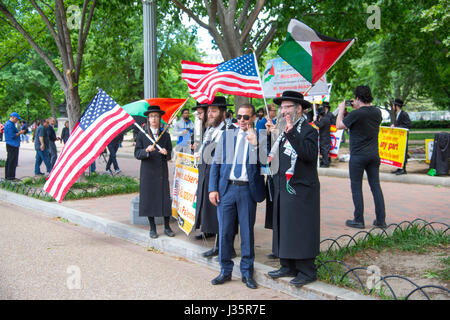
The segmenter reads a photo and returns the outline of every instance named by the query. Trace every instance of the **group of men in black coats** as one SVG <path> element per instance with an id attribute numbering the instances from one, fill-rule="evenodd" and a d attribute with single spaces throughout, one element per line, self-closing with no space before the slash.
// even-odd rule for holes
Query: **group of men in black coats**
<path id="1" fill-rule="evenodd" d="M 306 109 L 311 108 L 311 104 L 304 99 L 302 94 L 294 91 L 285 91 L 282 96 L 274 99 L 274 103 L 280 106 L 276 129 L 272 122 L 268 120 L 267 132 L 277 131 L 276 140 L 272 148 L 266 143 L 259 144 L 258 134 L 253 127 L 256 116 L 254 105 L 244 104 L 237 109 L 236 124 L 226 126 L 225 119 L 227 103 L 225 97 L 216 97 L 211 104 L 197 104 L 195 109 L 207 117 L 205 130 L 197 151 L 199 174 L 197 195 L 195 228 L 200 228 L 204 235 L 217 234 L 215 246 L 204 254 L 205 258 L 217 255 L 221 266 L 221 273 L 211 281 L 214 286 L 230 281 L 234 263 L 232 259 L 235 255 L 233 244 L 239 226 L 241 242 L 241 258 L 240 269 L 243 281 L 247 287 L 254 289 L 258 287 L 253 277 L 254 251 L 254 228 L 256 213 L 256 204 L 266 198 L 267 191 L 261 169 L 267 163 L 267 159 L 261 159 L 260 148 L 264 148 L 269 155 L 273 190 L 268 201 L 272 202 L 273 252 L 280 260 L 281 268 L 268 273 L 271 278 L 292 277 L 291 283 L 297 287 L 316 280 L 315 258 L 319 252 L 320 232 L 320 186 L 317 172 L 318 132 L 310 126 L 302 115 Z"/>

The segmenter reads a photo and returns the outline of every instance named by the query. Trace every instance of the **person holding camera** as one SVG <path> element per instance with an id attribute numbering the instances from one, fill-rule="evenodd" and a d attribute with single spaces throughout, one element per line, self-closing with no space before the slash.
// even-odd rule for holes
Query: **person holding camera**
<path id="1" fill-rule="evenodd" d="M 346 101 L 339 104 L 339 111 L 336 122 L 337 129 L 349 129 L 350 139 L 350 155 L 349 170 L 353 202 L 355 207 L 353 220 L 347 220 L 346 225 L 353 228 L 364 229 L 364 209 L 362 187 L 362 182 L 364 171 L 366 171 L 369 183 L 374 200 L 376 219 L 373 223 L 374 225 L 382 228 L 386 228 L 385 217 L 385 204 L 379 178 L 379 174 L 380 160 L 378 148 L 378 139 L 379 129 L 382 119 L 381 111 L 370 104 L 373 100 L 369 86 L 357 86 L 354 91 L 355 98 L 352 105 L 355 110 L 351 112 L 344 118 L 344 113 L 346 106 Z"/>

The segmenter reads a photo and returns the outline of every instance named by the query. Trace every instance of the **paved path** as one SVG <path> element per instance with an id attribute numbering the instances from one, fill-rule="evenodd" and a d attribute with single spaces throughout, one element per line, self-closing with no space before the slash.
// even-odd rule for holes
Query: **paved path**
<path id="1" fill-rule="evenodd" d="M 229 283 L 214 287 L 208 281 L 216 276 L 217 272 L 187 261 L 183 258 L 168 256 L 97 232 L 56 219 L 45 217 L 35 212 L 0 201 L 1 212 L 0 219 L 0 232 L 2 239 L 0 245 L 0 299 L 118 299 L 165 299 L 169 300 L 223 299 L 228 300 L 293 299 L 289 295 L 262 287 L 256 290 L 246 288 L 240 279 L 234 279 Z"/>

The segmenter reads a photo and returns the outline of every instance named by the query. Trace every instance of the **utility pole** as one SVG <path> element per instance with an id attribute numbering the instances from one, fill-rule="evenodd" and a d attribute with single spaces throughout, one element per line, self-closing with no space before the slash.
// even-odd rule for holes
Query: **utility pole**
<path id="1" fill-rule="evenodd" d="M 157 48 L 156 25 L 156 0 L 142 0 L 143 4 L 143 23 L 144 45 L 144 98 L 156 98 L 158 94 L 157 60 Z"/>

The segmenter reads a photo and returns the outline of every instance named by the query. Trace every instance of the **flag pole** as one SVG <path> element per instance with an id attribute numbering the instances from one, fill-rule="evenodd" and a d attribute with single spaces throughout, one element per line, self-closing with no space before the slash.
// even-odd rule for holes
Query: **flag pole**
<path id="1" fill-rule="evenodd" d="M 253 50 L 252 51 L 254 58 L 256 66 L 257 73 L 260 84 L 263 97 L 267 114 L 268 118 L 269 117 L 270 120 L 270 117 L 267 102 L 265 96 L 261 79 L 259 69 L 259 67 L 256 56 Z"/>
<path id="2" fill-rule="evenodd" d="M 189 96 L 178 109 L 172 116 L 169 120 L 169 121 L 166 127 L 156 140 L 153 145 L 155 145 L 167 130 L 172 122 L 176 117 L 179 112 L 184 106 L 190 98 Z"/>
<path id="3" fill-rule="evenodd" d="M 150 137 L 145 131 L 142 127 L 135 122 L 134 124 L 141 132 L 145 134 L 145 135 L 153 144 L 154 145 L 156 144 L 156 146 L 158 149 L 159 150 L 163 149 L 157 144 L 156 143 L 155 140 Z"/>

